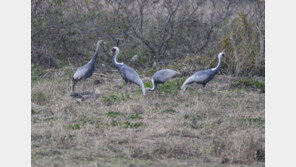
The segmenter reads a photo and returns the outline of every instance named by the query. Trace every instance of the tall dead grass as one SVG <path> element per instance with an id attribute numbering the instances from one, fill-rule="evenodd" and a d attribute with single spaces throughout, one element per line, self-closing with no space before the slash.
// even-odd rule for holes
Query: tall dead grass
<path id="1" fill-rule="evenodd" d="M 32 147 L 32 166 L 127 166 L 131 165 L 150 166 L 264 166 L 265 123 L 264 125 L 264 94 L 254 90 L 249 91 L 241 88 L 230 88 L 231 83 L 238 79 L 230 76 L 217 76 L 207 86 L 207 90 L 201 90 L 200 86 L 193 85 L 188 91 L 184 92 L 177 88 L 177 94 L 167 92 L 157 96 L 157 92 L 149 92 L 144 98 L 139 90 L 135 90 L 135 99 L 121 99 L 121 93 L 123 92 L 122 81 L 117 74 L 110 74 L 113 79 L 102 78 L 96 72 L 91 79 L 109 80 L 100 87 L 103 96 L 95 101 L 78 102 L 70 98 L 69 78 L 72 67 L 63 70 L 51 71 L 51 77 L 32 82 L 32 106 L 31 117 L 32 131 L 31 137 Z M 106 99 L 113 101 L 107 105 Z M 88 89 L 92 82 L 88 80 Z M 150 81 L 146 78 L 145 82 Z"/>

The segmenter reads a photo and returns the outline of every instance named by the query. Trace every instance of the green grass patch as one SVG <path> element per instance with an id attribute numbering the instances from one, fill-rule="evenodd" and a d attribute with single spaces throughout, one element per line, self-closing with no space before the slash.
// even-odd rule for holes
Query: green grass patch
<path id="1" fill-rule="evenodd" d="M 141 122 L 135 122 L 133 121 L 138 120 L 143 119 L 143 118 L 139 112 L 134 114 L 126 115 L 120 112 L 115 112 L 111 111 L 105 114 L 107 115 L 107 116 L 113 119 L 107 124 L 113 127 L 117 127 L 115 126 L 126 128 L 137 128 L 143 125 L 143 123 Z"/>
<path id="2" fill-rule="evenodd" d="M 178 92 L 178 90 L 180 90 L 182 85 L 187 78 L 188 77 L 180 77 L 182 78 L 177 78 L 169 80 L 164 84 L 161 84 L 157 85 L 157 89 L 158 89 L 159 89 L 161 94 L 165 94 L 164 93 L 168 94 L 172 94 L 176 95 Z M 150 81 L 149 82 L 145 82 L 144 84 L 145 88 L 152 88 L 152 85 Z M 157 90 L 155 90 L 157 91 L 159 90 Z"/>
<path id="3" fill-rule="evenodd" d="M 107 116 L 112 118 L 116 118 L 118 116 L 124 116 L 124 114 L 120 112 L 115 112 L 111 111 L 105 114 L 107 115 Z"/>
<path id="4" fill-rule="evenodd" d="M 133 120 L 138 119 L 142 119 L 144 118 L 140 115 L 139 111 L 138 113 L 127 116 L 127 119 L 132 119 Z"/>
<path id="5" fill-rule="evenodd" d="M 80 121 L 78 121 L 81 125 L 85 126 L 84 125 L 88 123 L 90 124 L 93 124 L 94 122 L 94 121 L 86 117 L 84 117 L 78 120 Z"/>
<path id="6" fill-rule="evenodd" d="M 128 121 L 126 121 L 122 123 L 122 127 L 127 128 L 137 128 L 142 126 L 143 124 L 143 122 L 138 122 L 132 123 Z"/>
<path id="7" fill-rule="evenodd" d="M 80 124 L 76 123 L 74 124 L 70 124 L 69 127 L 70 129 L 75 130 L 79 130 L 81 128 Z"/>
<path id="8" fill-rule="evenodd" d="M 113 105 L 118 102 L 120 102 L 122 98 L 118 97 L 120 96 L 114 95 L 111 95 L 107 96 L 102 96 L 101 100 L 104 104 L 108 106 Z"/>
<path id="9" fill-rule="evenodd" d="M 152 88 L 152 84 L 149 80 L 149 82 L 144 82 L 144 87 L 147 88 Z"/>
<path id="10" fill-rule="evenodd" d="M 44 109 L 38 110 L 34 109 L 36 110 L 32 109 L 31 110 L 31 114 L 34 115 L 32 114 L 36 115 L 34 114 L 40 114 L 45 115 L 43 114 L 48 115 L 54 115 L 54 113 L 49 109 Z"/>
<path id="11" fill-rule="evenodd" d="M 119 124 L 116 120 L 112 120 L 111 125 L 113 127 L 120 125 Z"/>
<path id="12" fill-rule="evenodd" d="M 250 126 L 251 125 L 261 126 L 265 125 L 265 119 L 263 119 L 260 117 L 256 118 L 248 118 L 248 122 Z"/>
<path id="13" fill-rule="evenodd" d="M 50 118 L 45 118 L 44 121 L 54 121 L 60 119 L 57 117 L 48 117 Z"/>
<path id="14" fill-rule="evenodd" d="M 164 110 L 163 113 L 174 114 L 178 113 L 179 112 L 171 108 L 167 108 L 169 109 Z"/>
<path id="15" fill-rule="evenodd" d="M 265 82 L 257 79 L 241 78 L 243 79 L 238 80 L 232 84 L 232 87 L 249 88 L 254 88 L 265 89 Z"/>
<path id="16" fill-rule="evenodd" d="M 126 98 L 124 94 L 125 93 L 120 93 L 119 95 L 118 93 L 118 98 L 120 96 L 121 97 L 121 101 L 123 101 L 127 100 L 132 99 L 130 95 L 131 94 L 127 94 Z M 139 90 L 140 90 L 140 89 L 139 88 Z"/>
<path id="17" fill-rule="evenodd" d="M 122 101 L 128 100 L 132 98 L 130 96 L 128 93 L 126 98 L 123 93 L 117 93 L 117 95 L 111 94 L 113 95 L 106 96 L 102 96 L 101 100 L 104 104 L 108 106 L 113 105 Z"/>
<path id="18" fill-rule="evenodd" d="M 86 124 L 94 124 L 95 122 L 95 121 L 87 117 L 83 117 L 81 118 L 73 121 L 74 123 L 69 125 L 68 127 L 73 130 L 77 130 L 82 128 L 85 127 Z"/>
<path id="19" fill-rule="evenodd" d="M 260 127 L 265 125 L 265 119 L 260 117 L 254 118 L 249 117 L 241 120 L 246 123 L 250 126 L 255 126 Z"/>

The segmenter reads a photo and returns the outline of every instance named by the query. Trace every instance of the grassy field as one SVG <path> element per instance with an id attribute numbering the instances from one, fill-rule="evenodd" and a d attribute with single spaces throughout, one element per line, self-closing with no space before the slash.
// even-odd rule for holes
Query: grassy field
<path id="1" fill-rule="evenodd" d="M 142 95 L 140 89 L 136 86 L 135 97 L 126 99 L 123 96 L 124 88 L 123 81 L 117 72 L 109 73 L 108 77 L 104 77 L 101 72 L 95 72 L 91 79 L 86 84 L 87 89 L 91 89 L 91 83 L 95 78 L 103 82 L 99 87 L 102 93 L 100 98 L 83 102 L 78 102 L 70 97 L 70 78 L 75 70 L 74 66 L 58 70 L 53 70 L 45 72 L 36 77 L 32 73 L 32 88 L 31 133 L 31 156 L 32 166 L 174 166 L 265 166 L 265 107 L 264 78 L 253 78 L 249 79 L 222 75 L 217 75 L 203 90 L 201 85 L 192 85 L 184 92 L 179 89 L 186 77 L 177 78 L 167 83 L 164 90 L 162 86 L 160 95 L 155 92 L 148 92 L 146 96 Z M 146 86 L 150 86 L 148 75 L 140 75 Z M 79 85 L 75 88 L 80 92 L 81 89 Z"/>

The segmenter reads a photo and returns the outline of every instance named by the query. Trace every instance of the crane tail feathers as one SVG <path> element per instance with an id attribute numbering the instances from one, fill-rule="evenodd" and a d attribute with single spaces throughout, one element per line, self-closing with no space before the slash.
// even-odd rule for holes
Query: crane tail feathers
<path id="1" fill-rule="evenodd" d="M 146 93 L 146 92 L 143 82 L 141 82 L 141 88 L 144 96 Z"/>
<path id="2" fill-rule="evenodd" d="M 184 92 L 185 91 L 188 83 L 192 80 L 192 77 L 190 77 L 186 79 L 181 88 Z"/>
<path id="3" fill-rule="evenodd" d="M 140 78 L 138 78 L 135 83 L 141 87 L 143 94 L 144 96 L 146 93 L 146 92 L 143 82 Z"/>

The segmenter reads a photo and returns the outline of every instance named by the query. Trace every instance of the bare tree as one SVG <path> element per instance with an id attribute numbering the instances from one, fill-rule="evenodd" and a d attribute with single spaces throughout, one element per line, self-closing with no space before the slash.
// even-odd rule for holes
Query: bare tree
<path id="1" fill-rule="evenodd" d="M 240 17 L 240 13 L 247 13 L 248 20 L 252 20 L 250 26 L 257 28 L 259 39 L 259 46 L 260 60 L 257 56 L 258 62 L 262 61 L 265 53 L 264 48 L 264 2 L 257 0 L 250 1 L 230 0 L 165 0 L 161 1 L 139 0 L 95 0 L 85 1 L 81 0 L 67 1 L 55 1 L 33 0 L 31 13 L 32 17 L 32 63 L 47 65 L 47 67 L 65 65 L 69 64 L 80 65 L 81 60 L 87 60 L 95 43 L 99 39 L 103 39 L 109 43 L 103 50 L 105 54 L 99 57 L 98 60 L 106 65 L 111 64 L 110 57 L 108 54 L 109 47 L 120 45 L 123 54 L 126 55 L 118 58 L 128 60 L 136 53 L 139 57 L 138 65 L 143 65 L 149 67 L 154 64 L 169 64 L 178 60 L 191 57 L 213 55 L 219 51 L 221 47 L 221 40 L 225 38 L 225 33 L 232 30 L 233 20 Z M 237 46 L 236 38 L 233 38 L 234 42 L 233 44 Z M 257 44 L 252 47 L 257 47 Z"/>

